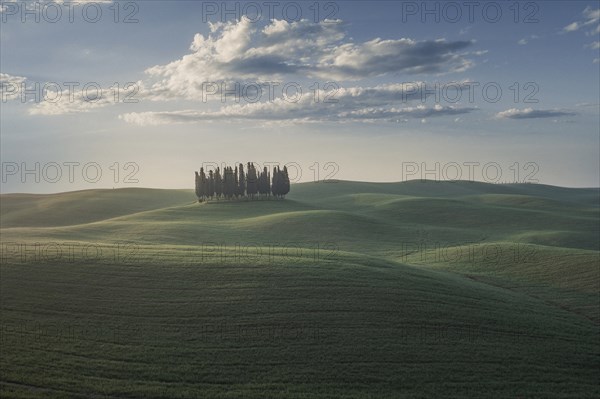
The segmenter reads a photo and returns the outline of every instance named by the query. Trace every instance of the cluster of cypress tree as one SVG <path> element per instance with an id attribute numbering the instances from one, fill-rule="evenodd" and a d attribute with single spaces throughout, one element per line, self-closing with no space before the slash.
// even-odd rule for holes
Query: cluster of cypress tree
<path id="1" fill-rule="evenodd" d="M 247 163 L 247 172 L 244 171 L 244 167 L 241 163 L 234 168 L 226 167 L 221 171 L 218 167 L 214 173 L 211 169 L 207 175 L 202 167 L 199 172 L 195 171 L 195 192 L 199 202 L 205 201 L 211 199 L 221 199 L 248 198 L 252 199 L 269 197 L 282 198 L 290 192 L 290 182 L 286 166 L 282 169 L 275 167 L 271 176 L 271 172 L 265 166 L 262 171 L 257 171 L 253 163 Z"/>

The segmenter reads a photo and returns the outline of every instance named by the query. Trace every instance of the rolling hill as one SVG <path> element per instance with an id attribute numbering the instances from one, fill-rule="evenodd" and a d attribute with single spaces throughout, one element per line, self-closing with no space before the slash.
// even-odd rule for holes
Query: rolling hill
<path id="1" fill-rule="evenodd" d="M 9 194 L 0 196 L 2 263 L 0 270 L 0 304 L 2 328 L 0 392 L 7 397 L 59 397 L 374 398 L 465 397 L 592 398 L 600 395 L 597 373 L 600 363 L 600 269 L 600 191 L 527 184 L 494 185 L 474 182 L 438 182 L 370 183 L 338 182 L 295 184 L 286 200 L 196 203 L 192 190 L 94 190 L 48 195 Z"/>

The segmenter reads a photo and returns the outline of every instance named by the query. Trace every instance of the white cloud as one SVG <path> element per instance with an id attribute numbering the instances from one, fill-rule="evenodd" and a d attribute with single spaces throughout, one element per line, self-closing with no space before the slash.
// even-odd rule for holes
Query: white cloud
<path id="1" fill-rule="evenodd" d="M 595 103 L 584 102 L 580 103 L 575 104 L 575 106 L 580 107 L 592 107 L 597 109 L 600 105 L 599 103 Z"/>
<path id="2" fill-rule="evenodd" d="M 416 41 L 411 39 L 385 40 L 377 38 L 362 44 L 345 43 L 337 47 L 329 54 L 323 55 L 320 65 L 322 76 L 337 79 L 359 79 L 369 76 L 380 76 L 391 72 L 422 73 L 456 72 L 465 70 L 472 66 L 472 62 L 456 52 L 469 46 L 471 42 L 465 41 L 449 42 L 444 39 L 432 41 Z"/>
<path id="3" fill-rule="evenodd" d="M 592 30 L 589 31 L 585 34 L 590 35 L 597 34 L 600 30 L 600 9 L 594 9 L 587 7 L 582 11 L 583 19 L 579 21 L 576 21 L 568 25 L 563 28 L 563 32 L 572 32 L 580 30 L 581 28 L 588 27 L 591 25 L 595 25 Z"/>
<path id="4" fill-rule="evenodd" d="M 539 39 L 541 37 L 535 34 L 532 34 L 527 37 L 520 39 L 517 43 L 517 44 L 522 45 L 526 45 L 531 41 Z"/>
<path id="5" fill-rule="evenodd" d="M 44 115 L 48 116 L 57 115 L 61 115 L 77 113 L 84 113 L 92 111 L 96 109 L 101 108 L 114 103 L 111 98 L 103 97 L 96 99 L 91 99 L 87 100 L 79 96 L 75 97 L 73 101 L 67 100 L 63 100 L 61 94 L 61 100 L 55 101 L 41 101 L 28 110 L 30 115 Z M 53 99 L 56 95 L 56 92 L 49 92 L 49 97 Z"/>
<path id="6" fill-rule="evenodd" d="M 20 99 L 23 85 L 26 81 L 26 77 L 16 76 L 4 73 L 0 73 L 0 85 L 1 101 L 16 100 Z"/>
<path id="7" fill-rule="evenodd" d="M 586 46 L 590 48 L 594 50 L 600 49 L 600 41 L 596 41 L 588 45 Z"/>
<path id="8" fill-rule="evenodd" d="M 580 28 L 580 24 L 578 22 L 574 22 L 564 27 L 563 30 L 566 32 L 571 32 L 576 31 Z"/>
<path id="9" fill-rule="evenodd" d="M 15 84 L 20 84 L 22 83 L 27 79 L 24 77 L 12 75 L 5 73 L 0 73 L 0 84 L 2 85 Z"/>
<path id="10" fill-rule="evenodd" d="M 566 116 L 573 116 L 577 114 L 575 112 L 569 111 L 553 109 L 551 110 L 535 110 L 531 108 L 519 109 L 513 108 L 497 113 L 494 117 L 501 119 L 529 119 L 546 118 Z"/>
<path id="11" fill-rule="evenodd" d="M 600 9 L 593 9 L 588 6 L 583 12 L 584 16 L 589 20 L 585 22 L 587 23 L 586 24 L 597 22 L 600 20 Z"/>
<path id="12" fill-rule="evenodd" d="M 68 3 L 78 4 L 95 3 L 102 3 L 106 4 L 114 2 L 112 0 L 78 0 L 76 1 L 64 0 L 2 0 L 2 4 L 0 4 L 0 13 L 7 12 L 14 13 L 14 6 L 8 6 L 9 3 L 20 3 L 16 6 L 21 7 L 26 7 L 31 10 L 39 6 L 43 6 L 44 3 L 55 3 L 61 5 Z M 38 4 L 38 6 L 33 5 Z M 16 10 L 19 11 L 19 9 Z"/>
<path id="13" fill-rule="evenodd" d="M 86 93 L 80 88 L 75 88 L 72 94 L 68 89 L 60 87 L 60 92 L 57 90 L 48 90 L 46 96 L 48 100 L 35 103 L 29 110 L 29 115 L 41 115 L 52 116 L 77 113 L 85 113 L 114 104 L 126 102 L 137 102 L 144 98 L 147 98 L 149 94 L 144 88 L 143 82 L 139 81 L 129 86 L 125 85 L 118 88 L 102 88 L 98 91 L 94 90 L 90 90 Z"/>

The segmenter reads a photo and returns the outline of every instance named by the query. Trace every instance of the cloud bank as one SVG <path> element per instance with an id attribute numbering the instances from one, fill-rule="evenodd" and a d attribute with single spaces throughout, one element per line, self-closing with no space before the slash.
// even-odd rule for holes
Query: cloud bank
<path id="1" fill-rule="evenodd" d="M 305 20 L 290 23 L 284 20 L 273 20 L 261 29 L 246 19 L 234 22 L 210 24 L 211 33 L 207 37 L 197 33 L 190 47 L 191 53 L 173 62 L 148 68 L 146 72 L 150 78 L 157 80 L 150 87 L 156 97 L 163 99 L 175 98 L 198 99 L 202 94 L 202 85 L 207 82 L 234 81 L 238 82 L 280 80 L 286 78 L 311 78 L 327 80 L 350 81 L 400 72 L 408 74 L 427 73 L 443 73 L 464 71 L 473 65 L 465 49 L 472 45 L 472 41 L 448 41 L 444 39 L 419 41 L 406 38 L 386 39 L 376 38 L 363 43 L 354 43 L 347 38 L 344 32 L 344 23 L 339 20 L 327 20 L 317 23 Z"/>

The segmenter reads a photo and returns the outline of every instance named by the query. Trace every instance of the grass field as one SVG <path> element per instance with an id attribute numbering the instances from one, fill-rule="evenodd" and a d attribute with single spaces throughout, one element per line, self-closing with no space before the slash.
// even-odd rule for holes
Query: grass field
<path id="1" fill-rule="evenodd" d="M 95 190 L 49 195 L 1 195 L 0 340 L 0 396 L 20 398 L 168 398 L 600 398 L 600 191 L 527 184 L 495 185 L 472 182 L 408 182 L 400 183 L 337 182 L 296 184 L 286 200 L 196 203 L 192 191 L 141 189 Z"/>

